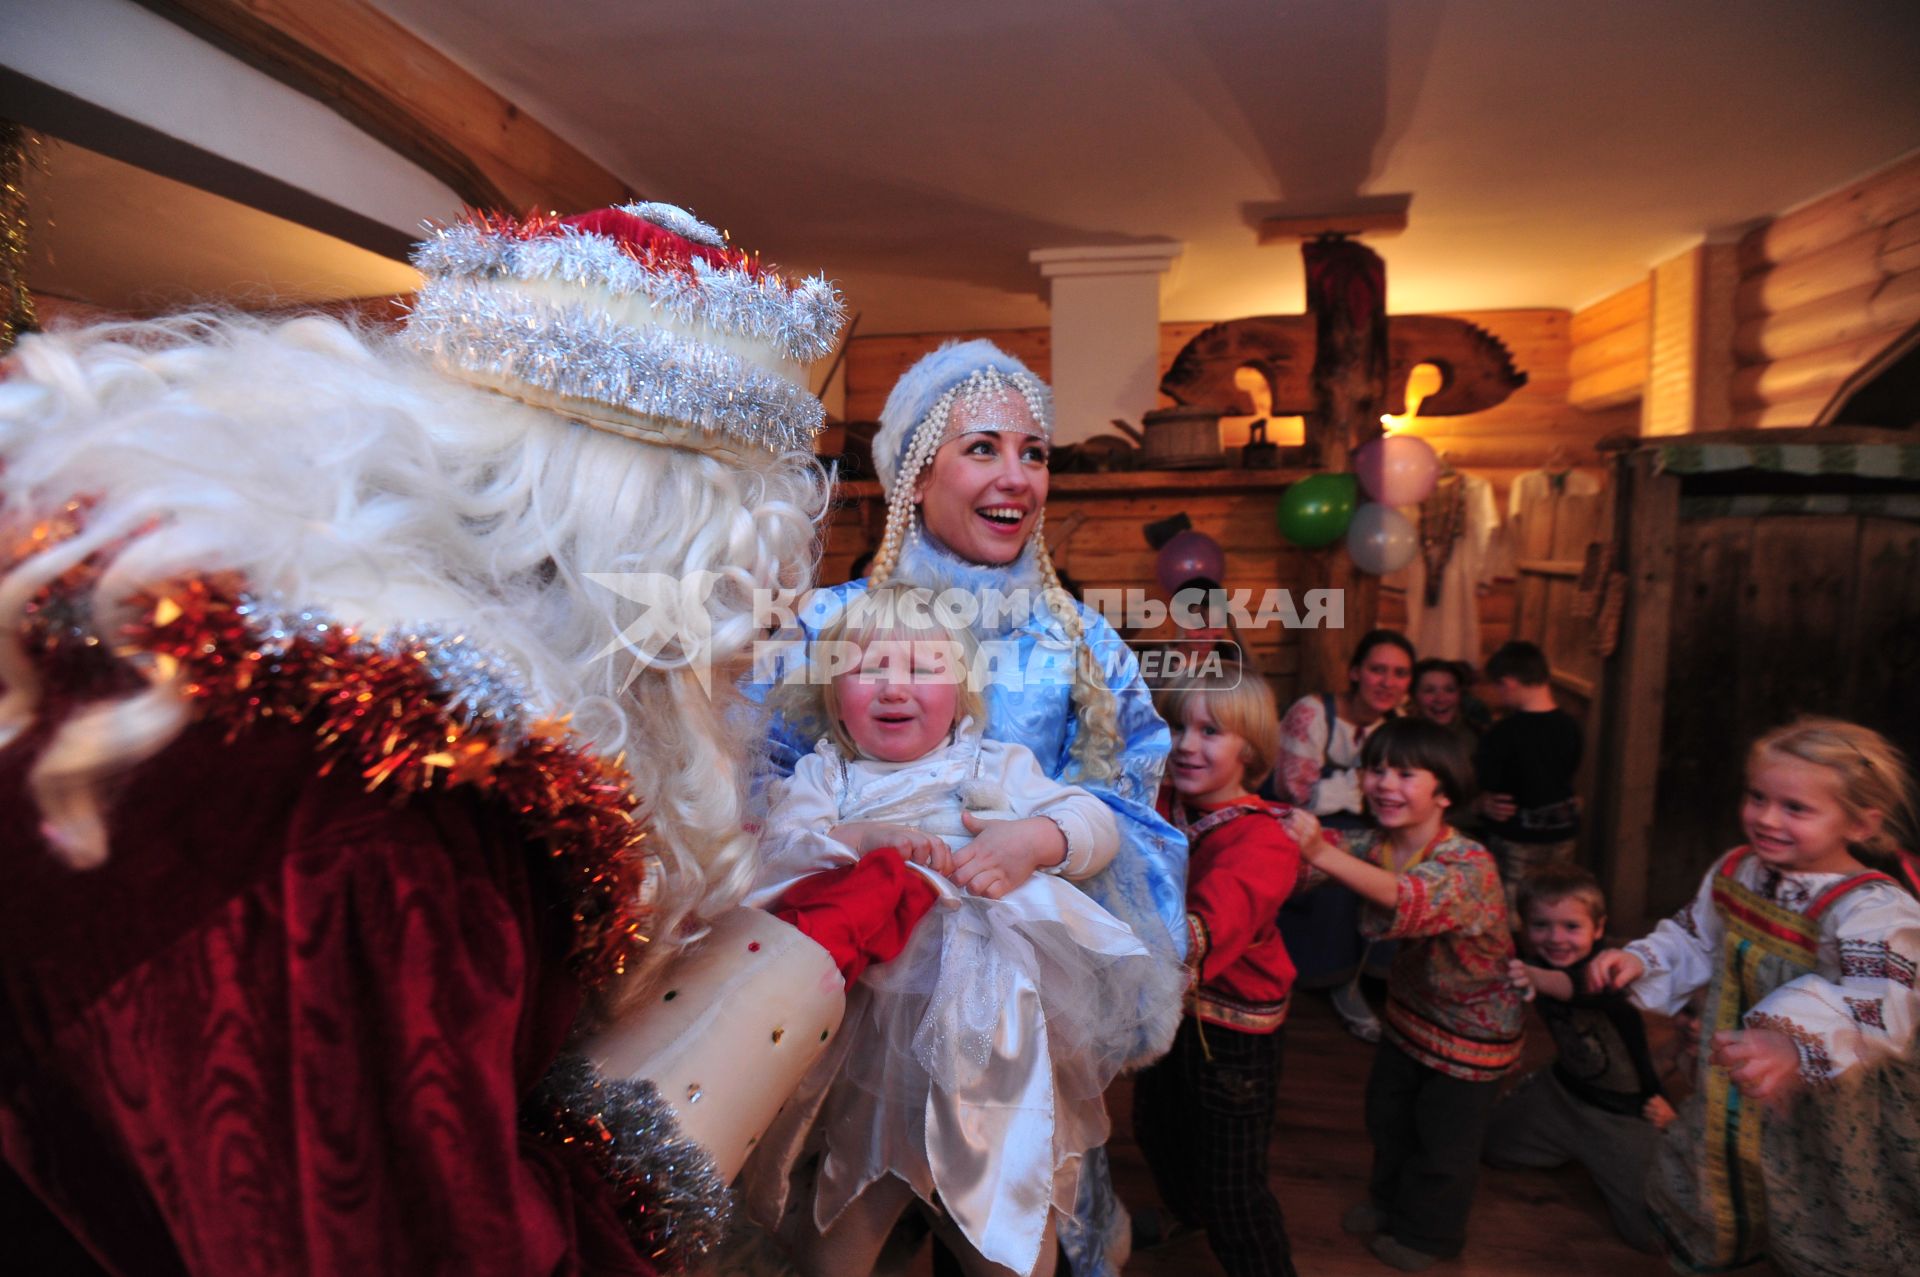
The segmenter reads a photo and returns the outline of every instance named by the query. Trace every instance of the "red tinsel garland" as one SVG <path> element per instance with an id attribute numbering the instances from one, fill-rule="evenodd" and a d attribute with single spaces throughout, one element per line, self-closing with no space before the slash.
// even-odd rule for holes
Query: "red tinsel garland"
<path id="1" fill-rule="evenodd" d="M 676 233 L 615 208 L 564 217 L 534 212 L 521 217 L 486 210 L 468 209 L 462 219 L 485 233 L 507 239 L 525 241 L 561 234 L 567 229 L 604 238 L 651 271 L 689 273 L 695 257 L 716 268 L 741 270 L 757 280 L 769 273 L 757 253 L 696 243 Z"/>
<path id="2" fill-rule="evenodd" d="M 243 610 L 248 591 L 237 573 L 186 576 L 143 591 L 131 601 L 135 617 L 113 641 L 116 656 L 151 660 L 195 706 L 199 718 L 226 725 L 231 740 L 266 718 L 310 727 L 319 743 L 323 774 L 344 766 L 360 775 L 369 793 L 384 786 L 397 802 L 424 791 L 465 786 L 505 804 L 560 868 L 573 902 L 572 964 L 584 984 L 596 989 L 625 971 L 650 940 L 646 832 L 637 817 L 640 805 L 622 765 L 595 755 L 560 721 L 537 722 L 516 742 L 503 741 L 496 725 L 480 717 L 466 723 L 449 708 L 449 691 L 437 684 L 422 649 L 386 650 L 364 641 L 353 628 L 325 623 L 266 647 Z M 100 571 L 96 555 L 39 592 L 28 614 L 36 619 L 69 612 L 90 593 Z M 71 534 L 79 521 L 77 505 L 64 518 L 35 527 L 13 562 Z M 42 658 L 56 655 L 67 637 L 51 630 L 35 635 Z"/>

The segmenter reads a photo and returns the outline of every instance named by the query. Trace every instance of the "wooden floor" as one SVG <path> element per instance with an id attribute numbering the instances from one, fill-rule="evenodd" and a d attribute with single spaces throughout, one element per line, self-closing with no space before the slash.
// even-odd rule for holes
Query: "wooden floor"
<path id="1" fill-rule="evenodd" d="M 1371 1151 L 1362 1124 L 1362 1095 L 1373 1049 L 1351 1037 L 1340 1026 L 1323 995 L 1298 994 L 1287 1031 L 1279 1118 L 1271 1152 L 1272 1185 L 1285 1213 L 1297 1269 L 1303 1277 L 1382 1277 L 1394 1271 L 1372 1257 L 1362 1240 L 1342 1233 L 1338 1222 L 1345 1209 L 1363 1198 Z M 1582 1170 L 1572 1167 L 1550 1172 L 1483 1171 L 1463 1256 L 1427 1270 L 1435 1277 L 1629 1277 L 1672 1272 L 1663 1260 L 1634 1251 L 1612 1233 L 1600 1198 Z M 1108 1095 L 1115 1130 L 1110 1146 L 1116 1189 L 1130 1208 L 1158 1201 L 1130 1126 L 1131 1086 L 1123 1079 Z M 1199 1235 L 1135 1257 L 1125 1271 L 1138 1277 L 1196 1277 L 1223 1272 Z M 1530 1043 L 1530 1060 L 1544 1059 L 1551 1050 L 1543 1040 Z M 1533 1036 L 1545 1039 L 1536 1022 Z M 1767 1267 L 1743 1271 L 1763 1275 Z"/>

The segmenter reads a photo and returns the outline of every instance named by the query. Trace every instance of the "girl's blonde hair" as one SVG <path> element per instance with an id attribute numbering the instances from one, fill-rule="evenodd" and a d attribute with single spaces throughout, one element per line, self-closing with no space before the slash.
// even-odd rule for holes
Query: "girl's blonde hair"
<path id="1" fill-rule="evenodd" d="M 1750 771 L 1767 755 L 1795 759 L 1836 772 L 1836 791 L 1843 808 L 1856 820 L 1869 812 L 1880 813 L 1880 830 L 1854 849 L 1883 870 L 1909 848 L 1915 831 L 1912 771 L 1903 753 L 1879 733 L 1857 724 L 1833 718 L 1805 717 L 1766 733 L 1754 742 L 1747 761 Z"/>
<path id="2" fill-rule="evenodd" d="M 1214 722 L 1224 730 L 1239 736 L 1245 743 L 1246 761 L 1242 782 L 1250 791 L 1266 780 L 1276 762 L 1280 746 L 1280 724 L 1276 700 L 1268 682 L 1255 674 L 1241 674 L 1236 668 L 1226 673 L 1188 675 L 1171 683 L 1155 695 L 1156 709 L 1177 733 L 1190 704 L 1203 703 Z"/>
<path id="3" fill-rule="evenodd" d="M 789 718 L 827 736 L 850 758 L 861 753 L 842 723 L 836 679 L 823 676 L 829 670 L 852 672 L 858 668 L 858 654 L 875 641 L 941 644 L 945 665 L 938 676 L 956 681 L 955 725 L 970 716 L 978 725 L 985 722 L 984 700 L 973 675 L 979 650 L 969 629 L 947 623 L 937 612 L 934 592 L 926 588 L 892 585 L 878 587 L 850 600 L 847 607 L 809 645 L 806 681 L 796 703 L 788 702 Z"/>

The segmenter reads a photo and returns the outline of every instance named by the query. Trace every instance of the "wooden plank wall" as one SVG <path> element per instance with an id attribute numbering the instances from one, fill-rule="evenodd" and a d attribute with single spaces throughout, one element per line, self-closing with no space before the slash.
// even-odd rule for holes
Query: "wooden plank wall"
<path id="1" fill-rule="evenodd" d="M 1176 474 L 1161 472 L 1114 476 L 1065 475 L 1056 478 L 1047 508 L 1047 526 L 1057 568 L 1084 590 L 1156 589 L 1152 583 L 1156 553 L 1145 540 L 1144 525 L 1177 512 L 1187 513 L 1195 528 L 1217 539 L 1226 554 L 1226 587 L 1257 591 L 1284 587 L 1298 593 L 1325 574 L 1310 563 L 1310 554 L 1282 541 L 1273 517 L 1278 495 L 1292 473 L 1213 471 Z M 875 482 L 842 484 L 831 519 L 820 581 L 831 584 L 847 579 L 854 555 L 878 543 L 883 512 Z M 1283 704 L 1296 694 L 1295 675 L 1299 665 L 1299 632 L 1276 626 L 1242 634 L 1257 668 L 1272 681 Z M 1175 638 L 1171 624 L 1124 634 L 1131 641 Z"/>
<path id="2" fill-rule="evenodd" d="M 1734 428 L 1809 425 L 1844 379 L 1920 320 L 1920 151 L 1843 189 L 1767 222 L 1744 235 L 1738 246 L 1739 283 L 1736 295 L 1734 344 L 1737 363 L 1731 386 Z"/>
<path id="3" fill-rule="evenodd" d="M 1651 281 L 1643 279 L 1573 314 L 1570 324 L 1569 386 L 1568 399 L 1573 407 L 1589 410 L 1616 408 L 1637 402 L 1644 392 L 1649 360 Z"/>
<path id="4" fill-rule="evenodd" d="M 1667 687 L 1686 690 L 1663 706 L 1652 848 L 1647 865 L 1648 916 L 1659 916 L 1690 896 L 1711 859 L 1738 840 L 1738 803 L 1747 741 L 1800 714 L 1836 715 L 1874 727 L 1910 752 L 1920 747 L 1920 728 L 1910 710 L 1920 695 L 1920 525 L 1889 519 L 1842 516 L 1767 516 L 1681 520 L 1677 530 Z"/>
<path id="5" fill-rule="evenodd" d="M 1635 431 L 1637 420 L 1631 406 L 1581 412 L 1569 405 L 1570 314 L 1560 309 L 1458 312 L 1505 341 L 1530 383 L 1503 404 L 1483 413 L 1418 421 L 1414 430 L 1446 454 L 1457 468 L 1489 479 L 1503 515 L 1513 477 L 1544 464 L 1559 445 L 1576 464 L 1598 465 L 1592 444 L 1604 435 Z M 1233 490 L 1188 483 L 1177 489 L 1069 492 L 1060 484 L 1049 506 L 1049 525 L 1056 528 L 1074 511 L 1084 511 L 1089 521 L 1063 554 L 1063 565 L 1083 586 L 1121 588 L 1150 585 L 1153 557 L 1140 532 L 1141 525 L 1180 511 L 1226 547 L 1231 587 L 1295 586 L 1310 579 L 1304 553 L 1281 542 L 1272 518 L 1278 490 L 1263 488 Z M 1019 357 L 1044 379 L 1051 372 L 1049 331 L 1042 327 L 982 333 L 929 333 L 856 337 L 850 344 L 846 366 L 848 419 L 876 419 L 892 383 L 920 356 L 950 337 L 984 335 Z M 822 581 L 841 581 L 852 558 L 879 536 L 878 502 L 850 484 L 830 530 Z M 1280 695 L 1290 696 L 1297 657 L 1295 635 L 1249 636 L 1263 669 L 1273 677 Z M 1482 599 L 1483 645 L 1489 652 L 1512 631 L 1512 584 L 1503 582 Z M 1161 325 L 1160 366 L 1163 373 L 1180 349 L 1207 324 L 1170 323 Z M 1383 624 L 1404 620 L 1404 602 L 1388 591 L 1381 604 Z M 1208 482 L 1231 479 L 1224 472 L 1199 472 Z M 1244 438 L 1244 422 L 1237 438 L 1222 432 L 1229 447 Z"/>

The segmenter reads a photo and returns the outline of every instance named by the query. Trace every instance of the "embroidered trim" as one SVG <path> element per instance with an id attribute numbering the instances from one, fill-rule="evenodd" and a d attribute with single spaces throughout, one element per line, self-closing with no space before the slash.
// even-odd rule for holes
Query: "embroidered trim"
<path id="1" fill-rule="evenodd" d="M 1274 1003 L 1249 1003 L 1228 998 L 1216 993 L 1200 990 L 1192 994 L 1188 1010 L 1195 1018 L 1204 1022 L 1249 1033 L 1270 1033 L 1283 1026 L 1290 1008 L 1290 995 Z"/>
<path id="2" fill-rule="evenodd" d="M 1886 1029 L 1883 1000 L 1878 998 L 1862 999 L 1843 997 L 1852 1019 L 1859 1025 L 1882 1030 Z"/>
<path id="3" fill-rule="evenodd" d="M 1385 1007 L 1383 1018 L 1390 1041 L 1395 1041 L 1419 1061 L 1450 1075 L 1468 1080 L 1493 1080 L 1503 1075 L 1519 1060 L 1524 1042 L 1522 1034 L 1477 1039 L 1431 1020 L 1390 994 Z"/>
<path id="4" fill-rule="evenodd" d="M 1189 933 L 1189 946 L 1188 963 L 1197 976 L 1212 948 L 1210 931 L 1204 919 L 1197 912 L 1189 911 L 1185 914 Z"/>
<path id="5" fill-rule="evenodd" d="M 1754 1012 L 1745 1017 L 1745 1026 L 1750 1030 L 1765 1030 L 1779 1033 L 1793 1041 L 1800 1057 L 1800 1077 L 1810 1086 L 1824 1085 L 1833 1074 L 1833 1063 L 1825 1048 L 1824 1044 L 1818 1036 L 1789 1019 L 1763 1012 Z"/>
<path id="6" fill-rule="evenodd" d="M 1840 973 L 1843 979 L 1882 980 L 1909 989 L 1915 988 L 1916 966 L 1914 962 L 1893 950 L 1885 940 L 1841 940 L 1839 944 Z"/>

